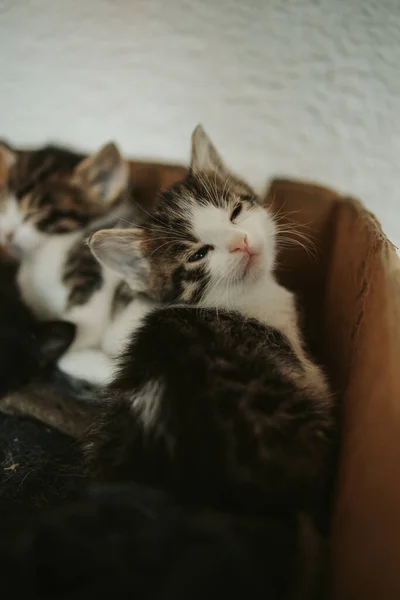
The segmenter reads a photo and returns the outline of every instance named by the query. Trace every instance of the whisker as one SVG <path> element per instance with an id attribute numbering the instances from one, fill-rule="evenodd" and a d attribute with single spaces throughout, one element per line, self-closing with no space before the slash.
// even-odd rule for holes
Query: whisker
<path id="1" fill-rule="evenodd" d="M 174 242 L 172 242 L 169 240 L 164 243 L 160 245 L 151 252 L 150 256 L 151 256 L 155 253 L 159 251 L 160 249 L 161 248 L 169 244 L 169 247 L 173 246 Z"/>
<path id="2" fill-rule="evenodd" d="M 279 235 L 281 236 L 286 234 L 291 236 L 297 239 L 303 240 L 304 242 L 313 247 L 316 248 L 316 238 L 313 236 L 300 232 L 297 230 L 288 230 L 282 229 L 279 231 Z"/>
<path id="3" fill-rule="evenodd" d="M 304 243 L 297 239 L 282 236 L 282 237 L 278 239 L 278 248 L 282 249 L 283 248 L 289 248 L 297 245 L 303 248 L 307 255 L 315 260 L 317 259 L 318 254 L 315 247 L 311 246 L 308 246 Z"/>

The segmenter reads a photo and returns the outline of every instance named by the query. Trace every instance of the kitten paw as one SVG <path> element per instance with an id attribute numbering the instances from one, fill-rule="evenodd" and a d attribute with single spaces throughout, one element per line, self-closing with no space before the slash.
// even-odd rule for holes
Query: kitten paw
<path id="1" fill-rule="evenodd" d="M 58 362 L 58 366 L 65 374 L 78 379 L 84 380 L 96 385 L 105 385 L 113 379 L 116 363 L 100 350 L 87 349 L 85 350 L 76 350 L 69 352 L 62 356 Z"/>

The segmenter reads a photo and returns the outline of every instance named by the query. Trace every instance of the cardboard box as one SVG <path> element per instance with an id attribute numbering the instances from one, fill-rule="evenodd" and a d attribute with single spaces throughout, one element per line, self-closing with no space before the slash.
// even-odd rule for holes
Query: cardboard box
<path id="1" fill-rule="evenodd" d="M 400 278 L 400 264 L 395 248 L 384 235 L 377 220 L 356 200 L 341 197 L 332 191 L 311 185 L 279 180 L 272 183 L 267 200 L 288 219 L 301 228 L 306 224 L 317 251 L 315 260 L 299 247 L 283 253 L 281 279 L 299 294 L 300 301 L 306 312 L 306 325 L 311 345 L 327 368 L 337 394 L 340 422 L 340 443 L 332 526 L 332 597 L 336 600 L 388 600 L 400 598 Z"/>

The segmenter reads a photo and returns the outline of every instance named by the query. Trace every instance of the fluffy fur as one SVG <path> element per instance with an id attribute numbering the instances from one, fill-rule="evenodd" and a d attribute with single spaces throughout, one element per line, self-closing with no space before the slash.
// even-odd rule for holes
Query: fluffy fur
<path id="1" fill-rule="evenodd" d="M 290 515 L 241 520 L 227 514 L 199 510 L 188 512 L 182 509 L 173 498 L 159 491 L 136 485 L 89 488 L 81 470 L 82 462 L 79 445 L 72 438 L 38 422 L 0 413 L 0 578 L 3 592 L 32 598 L 95 599 L 116 595 L 120 598 L 178 599 L 182 598 L 219 599 L 223 593 L 278 600 L 286 598 L 292 587 L 292 579 L 304 574 L 299 545 L 299 522 Z M 51 362 L 66 346 L 74 329 L 67 326 L 64 346 L 58 340 L 60 331 L 56 329 L 57 345 L 51 344 L 46 364 L 37 364 L 33 359 L 41 354 L 41 338 L 36 338 L 36 330 L 43 328 L 21 301 L 13 279 L 13 267 L 6 262 L 0 266 L 2 286 L 0 296 L 0 356 L 3 362 L 12 343 L 16 348 L 6 369 L 2 370 L 2 392 L 18 391 L 39 376 L 50 375 Z M 141 406 L 145 423 L 153 407 Z M 42 402 L 43 387 L 38 387 L 37 403 Z M 59 401 L 50 408 L 59 411 Z M 158 390 L 148 388 L 148 395 Z M 32 346 L 27 342 L 32 333 Z"/>
<path id="2" fill-rule="evenodd" d="M 169 489 L 184 501 L 244 512 L 309 508 L 324 482 L 332 427 L 332 401 L 328 385 L 320 368 L 311 359 L 302 345 L 293 295 L 275 280 L 276 230 L 273 217 L 262 205 L 246 183 L 231 175 L 203 130 L 198 127 L 193 136 L 191 170 L 186 179 L 161 195 L 157 210 L 140 229 L 99 231 L 91 238 L 90 245 L 96 257 L 105 265 L 121 274 L 135 291 L 145 291 L 163 306 L 147 314 L 132 335 L 130 343 L 121 359 L 119 372 L 106 392 L 103 413 L 86 442 L 90 473 L 100 479 L 134 479 Z"/>

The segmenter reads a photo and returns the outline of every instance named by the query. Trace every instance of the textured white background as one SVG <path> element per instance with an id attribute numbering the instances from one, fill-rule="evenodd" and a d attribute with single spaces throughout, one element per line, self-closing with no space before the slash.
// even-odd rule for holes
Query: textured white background
<path id="1" fill-rule="evenodd" d="M 400 0 L 0 0 L 0 83 L 1 136 L 17 144 L 38 144 L 49 140 L 64 142 L 92 150 L 108 139 L 115 139 L 126 153 L 142 157 L 187 160 L 191 128 L 201 120 L 229 162 L 259 188 L 274 174 L 297 176 L 322 182 L 362 198 L 379 216 L 389 236 L 400 245 L 399 157 L 400 151 Z"/>

